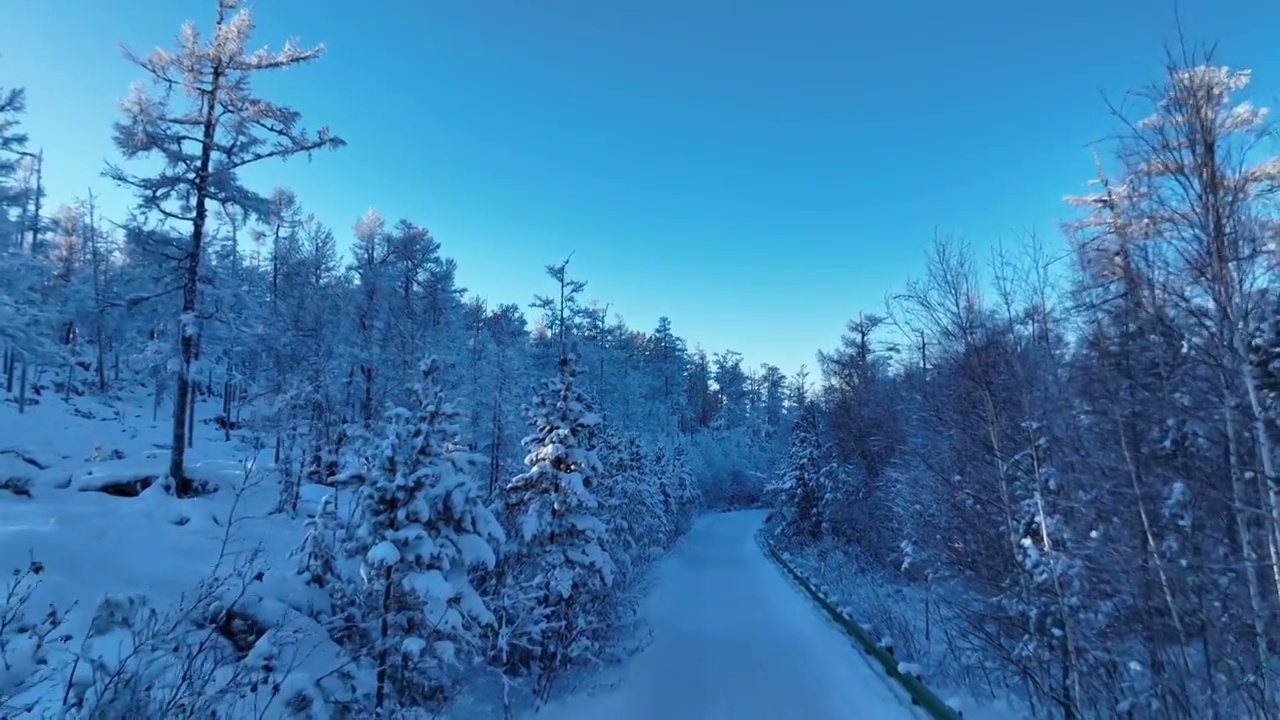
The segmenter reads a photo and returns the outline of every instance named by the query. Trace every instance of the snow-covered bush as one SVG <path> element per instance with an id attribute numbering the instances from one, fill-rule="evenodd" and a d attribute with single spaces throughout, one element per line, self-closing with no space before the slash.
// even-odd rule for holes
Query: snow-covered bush
<path id="1" fill-rule="evenodd" d="M 61 632 L 64 613 L 52 605 L 43 611 L 33 606 L 32 598 L 39 585 L 39 577 L 44 570 L 43 563 L 33 559 L 24 567 L 14 568 L 0 592 L 0 717 L 7 717 L 7 712 L 22 707 L 16 697 L 25 690 L 46 680 L 50 674 L 50 664 L 56 644 L 66 642 L 66 637 Z"/>

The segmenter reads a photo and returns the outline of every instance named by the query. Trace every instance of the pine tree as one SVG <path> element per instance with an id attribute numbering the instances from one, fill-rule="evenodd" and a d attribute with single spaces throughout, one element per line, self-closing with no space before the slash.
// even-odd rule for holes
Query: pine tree
<path id="1" fill-rule="evenodd" d="M 791 444 L 778 477 L 770 489 L 775 496 L 784 529 L 794 536 L 815 539 L 821 537 L 823 522 L 822 512 L 826 493 L 822 486 L 824 464 L 821 459 L 821 450 L 817 435 L 816 416 L 815 412 L 804 412 L 792 430 Z"/>
<path id="2" fill-rule="evenodd" d="M 375 713 L 382 718 L 394 707 L 434 709 L 442 705 L 449 685 L 448 667 L 458 662 L 460 653 L 474 649 L 480 628 L 491 623 L 494 618 L 472 586 L 469 575 L 474 568 L 495 566 L 495 550 L 504 538 L 501 528 L 485 504 L 474 478 L 479 458 L 459 450 L 456 433 L 463 416 L 445 399 L 440 377 L 441 363 L 433 357 L 421 365 L 421 380 L 413 387 L 414 409 L 396 408 L 387 413 L 387 428 L 376 471 L 365 486 L 364 570 L 378 618 L 368 651 L 376 661 Z"/>
<path id="3" fill-rule="evenodd" d="M 515 477 L 506 487 L 507 502 L 517 524 L 516 553 L 528 560 L 530 577 L 524 579 L 537 597 L 544 620 L 536 660 L 535 695 L 545 701 L 557 676 L 599 651 L 608 622 L 597 613 L 596 604 L 613 582 L 615 564 L 607 549 L 607 527 L 595 514 L 599 505 L 593 491 L 604 470 L 595 450 L 600 420 L 587 396 L 575 384 L 580 372 L 575 357 L 566 351 L 561 357 L 558 375 L 546 381 L 527 413 L 535 432 L 525 439 L 527 472 Z"/>

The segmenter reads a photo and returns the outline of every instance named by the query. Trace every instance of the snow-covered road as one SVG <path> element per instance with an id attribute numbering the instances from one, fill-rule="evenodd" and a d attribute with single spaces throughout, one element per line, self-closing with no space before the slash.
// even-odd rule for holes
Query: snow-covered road
<path id="1" fill-rule="evenodd" d="M 765 516 L 761 511 L 745 511 L 703 517 L 659 569 L 656 585 L 646 608 L 654 635 L 653 642 L 622 671 L 619 685 L 593 696 L 580 696 L 545 710 L 540 716 L 552 720 L 797 720 L 901 720 L 927 717 L 911 707 L 903 692 L 872 667 L 862 653 L 765 556 L 753 536 Z"/>

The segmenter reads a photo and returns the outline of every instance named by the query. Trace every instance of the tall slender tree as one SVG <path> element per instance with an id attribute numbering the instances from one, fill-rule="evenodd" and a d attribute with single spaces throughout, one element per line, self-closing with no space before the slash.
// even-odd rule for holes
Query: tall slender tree
<path id="1" fill-rule="evenodd" d="M 299 112 L 254 95 L 250 83 L 257 75 L 310 63 L 320 57 L 324 47 L 301 48 L 289 40 L 280 51 L 247 48 L 254 26 L 249 10 L 238 0 L 216 0 L 215 21 L 207 40 L 192 21 L 182 24 L 174 51 L 157 49 L 144 58 L 126 49 L 125 57 L 145 71 L 148 83 L 135 84 L 122 106 L 123 117 L 114 125 L 114 142 L 124 160 L 159 159 L 160 171 L 141 175 L 111 163 L 104 175 L 135 192 L 142 211 L 185 229 L 186 243 L 178 262 L 179 280 L 170 291 L 182 293 L 178 326 L 178 368 L 174 398 L 170 471 L 177 495 L 189 495 L 195 490 L 184 469 L 189 405 L 192 398 L 192 366 L 197 354 L 200 266 L 213 209 L 228 205 L 259 214 L 270 211 L 267 200 L 241 183 L 240 170 L 259 162 L 340 147 L 344 142 L 324 128 L 312 134 L 301 127 Z"/>

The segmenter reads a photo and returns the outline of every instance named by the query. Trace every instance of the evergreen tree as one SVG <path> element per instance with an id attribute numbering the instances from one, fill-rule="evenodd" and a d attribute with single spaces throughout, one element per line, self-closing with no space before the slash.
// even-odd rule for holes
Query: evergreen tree
<path id="1" fill-rule="evenodd" d="M 668 455 L 667 448 L 660 445 L 652 451 L 649 461 L 656 476 L 658 501 L 664 526 L 664 547 L 677 537 L 681 522 L 681 510 L 679 503 L 679 491 L 673 471 L 674 465 Z"/>
<path id="2" fill-rule="evenodd" d="M 503 534 L 474 480 L 478 458 L 457 448 L 457 429 L 463 417 L 443 396 L 440 362 L 433 357 L 421 365 L 421 380 L 413 386 L 414 409 L 397 408 L 390 411 L 377 469 L 365 487 L 365 514 L 363 534 L 368 547 L 364 557 L 364 572 L 378 620 L 366 652 L 376 661 L 375 714 L 385 718 L 392 708 L 439 709 L 450 685 L 446 669 L 458 663 L 461 653 L 476 649 L 479 629 L 494 618 L 472 586 L 469 575 L 477 567 L 492 568 Z"/>
<path id="3" fill-rule="evenodd" d="M 770 488 L 781 516 L 783 528 L 792 535 L 809 539 L 821 538 L 823 523 L 822 511 L 827 493 L 823 487 L 824 469 L 817 432 L 817 420 L 815 412 L 805 412 L 793 427 L 790 447 L 777 478 Z"/>
<path id="4" fill-rule="evenodd" d="M 642 571 L 666 544 L 670 526 L 669 508 L 664 506 L 662 494 L 663 467 L 653 461 L 653 454 L 645 452 L 641 439 L 636 433 L 628 433 L 612 444 L 612 462 L 608 463 L 608 487 L 602 491 L 613 525 L 613 541 L 618 553 L 629 556 L 614 558 L 632 574 Z"/>
<path id="5" fill-rule="evenodd" d="M 308 531 L 298 554 L 299 563 L 298 574 L 304 577 L 307 584 L 314 587 L 323 589 L 329 587 L 339 575 L 337 557 L 338 544 L 336 503 L 334 494 L 328 494 L 322 500 L 314 515 L 305 522 Z"/>
<path id="6" fill-rule="evenodd" d="M 606 548 L 608 541 L 606 524 L 596 515 L 599 505 L 593 490 L 604 472 L 595 447 L 601 421 L 587 396 L 575 384 L 580 372 L 575 357 L 566 351 L 561 357 L 558 375 L 546 381 L 527 413 L 534 432 L 525 439 L 527 471 L 514 478 L 506 487 L 507 501 L 517 527 L 516 552 L 529 562 L 524 583 L 533 590 L 544 618 L 535 661 L 535 694 L 543 701 L 549 696 L 554 681 L 566 670 L 599 653 L 606 640 L 607 619 L 600 614 L 598 604 L 613 582 L 615 563 Z"/>
<path id="7" fill-rule="evenodd" d="M 701 493 L 690 463 L 688 448 L 683 444 L 677 443 L 672 451 L 672 463 L 670 472 L 671 482 L 674 489 L 677 512 L 677 532 L 681 533 L 685 531 L 702 501 Z"/>

